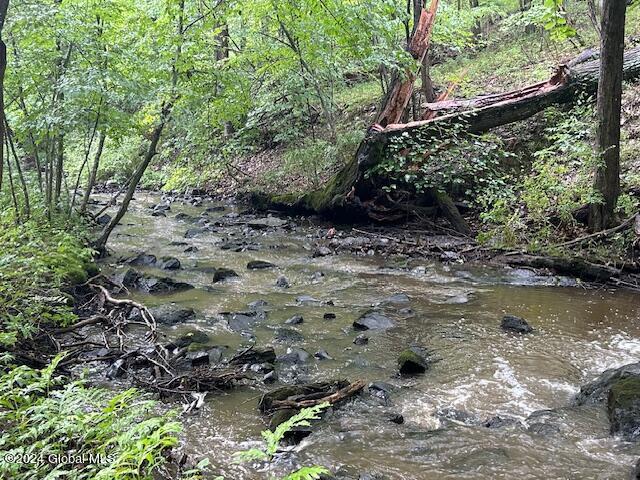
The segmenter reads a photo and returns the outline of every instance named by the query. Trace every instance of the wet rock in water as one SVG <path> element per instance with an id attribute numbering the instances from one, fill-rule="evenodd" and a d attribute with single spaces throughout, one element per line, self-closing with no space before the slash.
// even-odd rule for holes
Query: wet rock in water
<path id="1" fill-rule="evenodd" d="M 277 376 L 276 372 L 273 370 L 264 375 L 263 380 L 263 382 L 267 384 L 276 382 L 277 380 Z"/>
<path id="2" fill-rule="evenodd" d="M 296 302 L 300 304 L 307 304 L 305 305 L 314 304 L 319 305 L 323 303 L 322 300 L 320 300 L 308 295 L 303 295 L 296 298 Z"/>
<path id="3" fill-rule="evenodd" d="M 530 433 L 542 436 L 552 436 L 560 433 L 562 429 L 561 426 L 564 422 L 563 417 L 559 410 L 549 409 L 539 410 L 532 413 L 527 418 L 525 422 L 527 426 L 527 431 Z"/>
<path id="4" fill-rule="evenodd" d="M 296 325 L 301 324 L 305 321 L 304 320 L 303 316 L 298 314 L 286 320 L 285 321 L 284 323 L 288 325 Z"/>
<path id="5" fill-rule="evenodd" d="M 319 247 L 313 252 L 312 257 L 316 258 L 328 256 L 333 254 L 333 252 L 330 248 L 322 246 L 320 247 Z"/>
<path id="6" fill-rule="evenodd" d="M 362 315 L 360 318 L 353 322 L 353 328 L 356 330 L 383 330 L 392 328 L 396 325 L 390 318 L 376 311 L 369 311 Z"/>
<path id="7" fill-rule="evenodd" d="M 607 404 L 607 411 L 610 424 L 610 431 L 612 435 L 620 435 L 624 440 L 631 441 L 637 441 L 640 437 L 640 378 L 636 377 L 627 377 L 613 382 L 608 395 Z"/>
<path id="8" fill-rule="evenodd" d="M 276 266 L 275 264 L 265 261 L 258 260 L 254 260 L 247 263 L 247 269 L 252 270 L 257 270 L 275 268 Z"/>
<path id="9" fill-rule="evenodd" d="M 240 276 L 233 270 L 228 268 L 220 267 L 222 268 L 215 268 L 213 272 L 213 283 L 221 282 L 228 279 Z"/>
<path id="10" fill-rule="evenodd" d="M 482 424 L 485 428 L 493 429 L 497 429 L 514 426 L 520 426 L 521 424 L 520 420 L 514 417 L 497 415 L 484 421 Z"/>
<path id="11" fill-rule="evenodd" d="M 222 205 L 214 205 L 216 206 L 211 206 L 206 208 L 204 211 L 204 212 L 209 213 L 213 213 L 220 212 L 224 211 L 226 207 Z"/>
<path id="12" fill-rule="evenodd" d="M 365 345 L 369 343 L 369 337 L 364 334 L 360 334 L 354 339 L 353 343 L 356 345 Z"/>
<path id="13" fill-rule="evenodd" d="M 118 285 L 121 285 L 125 287 L 134 287 L 142 274 L 136 270 L 132 268 L 128 268 L 123 271 L 118 272 L 112 276 L 112 280 Z"/>
<path id="14" fill-rule="evenodd" d="M 259 322 L 264 319 L 264 315 L 260 312 L 252 311 L 250 312 L 237 312 L 223 315 L 226 317 L 227 323 L 230 329 L 236 332 L 240 332 L 250 330 Z"/>
<path id="15" fill-rule="evenodd" d="M 401 375 L 412 375 L 424 373 L 430 366 L 431 362 L 430 362 L 428 353 L 424 348 L 414 346 L 403 351 L 398 358 L 398 366 Z"/>
<path id="16" fill-rule="evenodd" d="M 185 213 L 181 212 L 177 214 L 173 217 L 177 220 L 184 221 L 193 221 L 196 219 L 190 215 L 189 215 Z"/>
<path id="17" fill-rule="evenodd" d="M 187 283 L 174 280 L 168 277 L 163 277 L 141 276 L 136 283 L 136 288 L 147 293 L 154 294 L 163 294 L 194 289 L 193 285 Z"/>
<path id="18" fill-rule="evenodd" d="M 523 318 L 512 315 L 505 315 L 502 320 L 501 327 L 503 330 L 510 331 L 522 334 L 532 333 L 533 329 Z"/>
<path id="19" fill-rule="evenodd" d="M 169 204 L 167 203 L 161 203 L 151 207 L 154 212 L 163 212 L 170 211 L 171 209 Z"/>
<path id="20" fill-rule="evenodd" d="M 205 365 L 209 365 L 210 361 L 209 353 L 205 351 L 197 351 L 195 352 L 189 352 L 186 357 L 190 362 L 192 367 L 196 367 Z"/>
<path id="21" fill-rule="evenodd" d="M 195 311 L 191 308 L 180 307 L 180 306 L 173 304 L 167 304 L 149 308 L 149 311 L 156 321 L 157 323 L 167 325 L 174 325 L 186 322 L 195 318 Z M 141 317 L 139 311 L 136 307 L 132 312 L 129 318 L 135 320 Z"/>
<path id="22" fill-rule="evenodd" d="M 108 224 L 112 219 L 112 217 L 111 216 L 107 214 L 103 214 L 103 215 L 97 218 L 96 221 L 98 225 L 104 226 Z"/>
<path id="23" fill-rule="evenodd" d="M 283 276 L 280 276 L 276 281 L 276 285 L 277 287 L 286 289 L 290 287 L 290 284 L 287 278 Z"/>
<path id="24" fill-rule="evenodd" d="M 284 343 L 298 343 L 304 341 L 304 337 L 301 333 L 296 330 L 289 328 L 278 328 L 275 333 L 274 338 L 276 341 Z"/>
<path id="25" fill-rule="evenodd" d="M 388 420 L 391 422 L 399 425 L 404 424 L 405 420 L 402 414 L 398 413 L 390 413 L 392 414 L 388 414 Z"/>
<path id="26" fill-rule="evenodd" d="M 260 299 L 249 303 L 248 306 L 251 310 L 261 310 L 268 306 L 268 302 L 266 300 Z"/>
<path id="27" fill-rule="evenodd" d="M 404 315 L 412 315 L 414 312 L 412 308 L 407 307 L 399 310 L 398 311 L 399 314 Z"/>
<path id="28" fill-rule="evenodd" d="M 197 330 L 191 330 L 181 336 L 167 345 L 167 350 L 172 350 L 176 348 L 182 348 L 187 347 L 194 343 L 205 344 L 210 340 L 207 334 L 201 331 Z"/>
<path id="29" fill-rule="evenodd" d="M 198 247 L 194 246 L 190 246 L 184 250 L 184 253 L 194 253 L 199 251 Z"/>
<path id="30" fill-rule="evenodd" d="M 337 318 L 337 317 L 335 313 L 327 312 L 329 313 L 324 313 L 323 318 L 323 319 L 328 320 L 333 320 Z"/>
<path id="31" fill-rule="evenodd" d="M 171 246 L 185 246 L 190 245 L 186 242 L 182 241 L 172 241 L 168 244 Z"/>
<path id="32" fill-rule="evenodd" d="M 325 275 L 323 272 L 319 271 L 312 273 L 311 280 L 315 283 L 316 283 L 322 280 L 325 276 Z"/>
<path id="33" fill-rule="evenodd" d="M 122 376 L 126 373 L 125 364 L 125 359 L 118 359 L 111 365 L 110 365 L 105 374 L 108 380 L 112 380 L 118 378 Z"/>
<path id="34" fill-rule="evenodd" d="M 288 348 L 286 353 L 282 355 L 276 357 L 276 362 L 280 364 L 290 364 L 288 365 L 297 364 L 302 364 L 307 362 L 310 360 L 311 356 L 307 351 L 301 348 Z"/>
<path id="35" fill-rule="evenodd" d="M 276 360 L 276 355 L 274 349 L 270 347 L 264 349 L 260 349 L 251 347 L 251 348 L 241 350 L 228 362 L 232 365 L 247 365 L 269 363 L 274 363 Z"/>
<path id="36" fill-rule="evenodd" d="M 185 232 L 184 237 L 185 238 L 193 238 L 205 232 L 205 229 L 201 228 L 190 228 Z"/>
<path id="37" fill-rule="evenodd" d="M 441 420 L 469 425 L 473 425 L 478 423 L 478 418 L 472 414 L 468 412 L 451 407 L 439 408 L 435 415 Z"/>
<path id="38" fill-rule="evenodd" d="M 331 360 L 333 359 L 326 350 L 322 349 L 314 353 L 314 357 L 319 360 Z"/>
<path id="39" fill-rule="evenodd" d="M 395 388 L 390 384 L 383 382 L 373 382 L 368 385 L 367 390 L 370 395 L 379 402 L 385 405 L 389 404 L 390 395 Z"/>
<path id="40" fill-rule="evenodd" d="M 156 264 L 157 260 L 156 256 L 151 254 L 141 253 L 136 256 L 130 259 L 127 263 L 131 265 L 140 266 L 151 266 Z"/>
<path id="41" fill-rule="evenodd" d="M 410 302 L 410 300 L 409 296 L 403 293 L 396 293 L 382 300 L 381 304 L 391 304 L 396 305 L 401 304 L 405 304 Z"/>
<path id="42" fill-rule="evenodd" d="M 181 268 L 181 264 L 179 260 L 177 258 L 173 257 L 162 257 L 161 261 L 160 268 L 166 270 L 177 270 Z"/>
<path id="43" fill-rule="evenodd" d="M 266 217 L 262 218 L 248 221 L 247 224 L 250 227 L 256 229 L 277 228 L 286 226 L 288 223 L 287 221 L 280 219 L 276 217 Z"/>
<path id="44" fill-rule="evenodd" d="M 158 210 L 154 210 L 151 214 L 152 217 L 166 217 L 166 213 L 164 211 Z"/>
<path id="45" fill-rule="evenodd" d="M 607 370 L 590 383 L 582 386 L 574 401 L 575 405 L 594 404 L 603 402 L 607 399 L 612 386 L 619 380 L 623 380 L 629 378 L 640 378 L 640 362 L 628 364 L 618 368 Z"/>

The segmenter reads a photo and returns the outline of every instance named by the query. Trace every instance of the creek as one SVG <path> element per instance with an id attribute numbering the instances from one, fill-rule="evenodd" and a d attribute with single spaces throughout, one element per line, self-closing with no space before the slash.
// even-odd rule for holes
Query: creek
<path id="1" fill-rule="evenodd" d="M 342 378 L 382 383 L 388 400 L 376 403 L 357 398 L 328 413 L 311 434 L 276 463 L 274 475 L 293 465 L 317 464 L 353 475 L 378 474 L 391 479 L 496 479 L 625 478 L 640 455 L 640 446 L 611 437 L 605 409 L 601 406 L 570 407 L 579 387 L 606 369 L 637 361 L 640 353 L 640 303 L 636 293 L 606 289 L 586 289 L 568 279 L 538 276 L 528 271 L 442 263 L 428 259 L 387 255 L 362 248 L 362 255 L 349 252 L 313 257 L 330 224 L 311 218 L 264 221 L 264 216 L 245 215 L 237 206 L 206 202 L 198 206 L 175 200 L 164 216 L 151 216 L 151 206 L 160 203 L 160 195 L 139 193 L 109 244 L 112 255 L 103 261 L 107 273 L 123 268 L 117 259 L 142 253 L 178 258 L 181 269 L 161 272 L 157 267 L 135 267 L 146 273 L 171 277 L 195 285 L 193 289 L 165 296 L 132 292 L 133 298 L 151 307 L 171 303 L 196 310 L 195 319 L 160 329 L 169 341 L 195 328 L 207 334 L 210 346 L 222 346 L 226 358 L 245 345 L 273 346 L 279 356 L 290 347 L 302 348 L 311 354 L 309 361 L 282 369 L 277 384 L 256 383 L 225 392 L 208 394 L 204 408 L 184 418 L 184 452 L 199 458 L 210 457 L 212 472 L 230 479 L 268 478 L 230 461 L 233 453 L 256 445 L 267 422 L 256 407 L 262 393 L 286 383 Z M 396 358 L 410 345 L 424 346 L 438 359 L 424 375 L 399 377 Z M 353 321 L 373 307 L 393 320 L 395 327 L 384 331 L 367 331 L 368 345 L 354 345 Z M 253 308 L 265 311 L 264 319 L 246 328 L 232 329 L 221 312 L 244 312 Z M 521 336 L 502 331 L 499 324 L 505 313 L 526 317 L 535 332 Z M 239 277 L 212 283 L 212 266 L 234 269 Z M 246 264 L 254 259 L 272 262 L 276 268 L 249 271 Z M 346 228 L 338 234 L 348 243 L 366 242 Z M 296 314 L 305 320 L 297 325 L 282 325 Z M 312 355 L 322 349 L 332 358 L 319 360 Z M 287 277 L 289 289 L 275 284 L 280 276 Z M 397 413 L 405 419 L 402 425 L 389 421 Z M 298 334 L 278 335 L 283 326 Z"/>

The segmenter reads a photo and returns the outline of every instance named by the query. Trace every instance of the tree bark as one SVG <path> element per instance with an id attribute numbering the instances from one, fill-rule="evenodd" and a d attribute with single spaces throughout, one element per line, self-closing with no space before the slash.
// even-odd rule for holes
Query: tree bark
<path id="1" fill-rule="evenodd" d="M 9 4 L 9 0 L 0 0 L 0 191 L 2 186 L 3 172 L 4 146 L 5 142 L 4 141 L 6 135 L 4 95 L 4 81 L 7 65 L 7 47 L 2 37 L 2 33 L 8 10 Z"/>
<path id="2" fill-rule="evenodd" d="M 597 143 L 599 162 L 595 172 L 594 189 L 603 197 L 601 202 L 590 205 L 589 226 L 592 231 L 600 231 L 610 226 L 615 220 L 615 212 L 620 191 L 620 134 L 624 49 L 624 39 L 626 2 L 622 0 L 605 0 L 603 6 L 601 36 L 600 78 L 597 99 L 598 120 Z"/>
<path id="3" fill-rule="evenodd" d="M 82 214 L 86 211 L 89 201 L 96 179 L 101 157 L 106 139 L 106 133 L 102 129 L 99 134 L 98 144 L 92 165 L 90 169 L 86 188 L 85 189 L 80 210 Z"/>
<path id="4" fill-rule="evenodd" d="M 385 127 L 390 124 L 399 122 L 403 115 L 412 96 L 416 75 L 414 71 L 407 69 L 404 74 L 398 73 L 394 75 L 386 98 L 383 103 L 384 107 L 378 116 L 376 122 L 380 126 Z M 429 48 L 431 34 L 434 24 L 439 0 L 432 0 L 431 5 L 429 10 L 422 9 L 418 22 L 414 29 L 414 33 L 408 46 L 408 51 L 412 56 L 416 60 L 421 64 Z"/>

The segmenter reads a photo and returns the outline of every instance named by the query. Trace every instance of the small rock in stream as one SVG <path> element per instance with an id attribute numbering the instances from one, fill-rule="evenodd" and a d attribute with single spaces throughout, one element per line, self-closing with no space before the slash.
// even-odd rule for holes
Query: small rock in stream
<path id="1" fill-rule="evenodd" d="M 266 300 L 260 299 L 249 303 L 248 306 L 251 310 L 261 310 L 268 306 L 268 302 Z"/>
<path id="2" fill-rule="evenodd" d="M 336 314 L 334 313 L 324 313 L 323 318 L 323 319 L 328 320 L 332 320 L 336 319 Z"/>
<path id="3" fill-rule="evenodd" d="M 179 260 L 177 258 L 173 257 L 162 257 L 161 261 L 160 268 L 166 270 L 177 270 L 181 268 L 181 264 Z"/>
<path id="4" fill-rule="evenodd" d="M 164 211 L 158 210 L 154 210 L 151 214 L 152 217 L 166 217 L 166 215 Z"/>
<path id="5" fill-rule="evenodd" d="M 98 217 L 96 221 L 98 225 L 103 226 L 107 225 L 111 220 L 112 218 L 111 216 L 107 214 L 103 214 L 102 216 Z"/>
<path id="6" fill-rule="evenodd" d="M 283 276 L 280 276 L 276 281 L 276 285 L 277 287 L 286 289 L 290 287 L 290 284 L 287 278 Z"/>
<path id="7" fill-rule="evenodd" d="M 167 277 L 161 277 L 143 276 L 137 280 L 136 287 L 140 290 L 152 294 L 163 294 L 194 289 L 193 285 L 183 282 L 177 281 Z"/>
<path id="8" fill-rule="evenodd" d="M 191 308 L 180 307 L 180 306 L 173 304 L 167 304 L 149 308 L 149 311 L 156 321 L 157 323 L 165 325 L 174 325 L 186 322 L 193 319 L 195 316 L 195 311 Z M 138 309 L 134 307 L 128 319 L 135 320 L 140 319 L 140 313 Z"/>
<path id="9" fill-rule="evenodd" d="M 308 362 L 311 356 L 306 350 L 299 348 L 289 348 L 285 354 L 281 355 L 276 358 L 276 362 L 282 364 L 300 364 Z"/>
<path id="10" fill-rule="evenodd" d="M 199 251 L 198 247 L 194 246 L 190 246 L 184 250 L 184 253 L 194 253 Z"/>
<path id="11" fill-rule="evenodd" d="M 251 270 L 255 270 L 266 269 L 275 268 L 276 266 L 275 264 L 265 261 L 258 260 L 254 260 L 247 263 L 247 269 Z"/>
<path id="12" fill-rule="evenodd" d="M 156 256 L 151 254 L 141 253 L 136 256 L 130 259 L 127 263 L 131 265 L 140 266 L 151 266 L 156 264 L 157 260 Z"/>
<path id="13" fill-rule="evenodd" d="M 375 311 L 368 311 L 355 321 L 353 323 L 353 328 L 356 330 L 383 330 L 392 328 L 396 325 L 391 319 L 380 313 Z"/>
<path id="14" fill-rule="evenodd" d="M 186 231 L 184 235 L 184 238 L 193 238 L 205 232 L 205 229 L 201 228 L 191 228 Z"/>
<path id="15" fill-rule="evenodd" d="M 105 375 L 110 380 L 120 377 L 126 373 L 126 371 L 124 367 L 125 363 L 124 359 L 118 359 L 108 368 Z"/>
<path id="16" fill-rule="evenodd" d="M 369 337 L 364 334 L 360 334 L 354 339 L 353 343 L 356 345 L 365 345 L 369 343 Z"/>
<path id="17" fill-rule="evenodd" d="M 213 283 L 221 282 L 228 279 L 240 276 L 233 270 L 228 268 L 220 267 L 222 268 L 216 268 L 213 272 Z"/>
<path id="18" fill-rule="evenodd" d="M 165 347 L 169 350 L 172 350 L 176 348 L 182 348 L 187 347 L 194 343 L 205 344 L 209 341 L 209 336 L 205 333 L 201 331 L 197 330 L 191 330 L 170 343 Z"/>
<path id="19" fill-rule="evenodd" d="M 319 247 L 313 252 L 312 257 L 316 258 L 328 256 L 333 254 L 333 252 L 330 248 L 322 246 L 320 247 Z"/>
<path id="20" fill-rule="evenodd" d="M 619 379 L 612 384 L 607 401 L 607 411 L 610 423 L 610 431 L 612 435 L 620 435 L 625 441 L 637 441 L 640 437 L 640 378 L 636 377 L 630 377 Z"/>
<path id="21" fill-rule="evenodd" d="M 333 359 L 326 350 L 322 349 L 314 353 L 314 357 L 319 360 L 331 360 Z"/>
<path id="22" fill-rule="evenodd" d="M 398 358 L 398 366 L 401 375 L 412 375 L 424 373 L 430 366 L 430 362 L 428 353 L 424 348 L 414 346 L 403 351 Z"/>
<path id="23" fill-rule="evenodd" d="M 285 321 L 284 323 L 288 325 L 296 325 L 301 324 L 305 321 L 304 320 L 302 315 L 297 314 L 290 318 Z"/>
<path id="24" fill-rule="evenodd" d="M 512 315 L 505 315 L 502 320 L 501 327 L 503 330 L 516 332 L 517 333 L 524 334 L 531 333 L 534 329 L 523 318 Z"/>
<path id="25" fill-rule="evenodd" d="M 289 328 L 278 328 L 275 333 L 274 338 L 276 341 L 284 343 L 298 343 L 304 341 L 304 337 L 301 333 L 296 330 Z"/>

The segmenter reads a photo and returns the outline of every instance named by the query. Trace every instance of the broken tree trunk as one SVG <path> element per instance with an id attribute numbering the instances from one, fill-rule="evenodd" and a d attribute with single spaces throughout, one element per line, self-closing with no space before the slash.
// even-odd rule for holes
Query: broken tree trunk
<path id="1" fill-rule="evenodd" d="M 448 127 L 457 125 L 470 133 L 483 133 L 495 127 L 523 120 L 553 105 L 572 103 L 582 94 L 593 95 L 597 92 L 599 76 L 599 59 L 591 53 L 587 55 L 580 55 L 576 60 L 560 66 L 549 80 L 506 93 L 482 96 L 473 99 L 444 101 L 427 105 L 434 116 L 430 119 L 402 124 L 390 124 L 383 128 L 372 128 L 359 147 L 355 156 L 321 189 L 310 192 L 301 197 L 293 196 L 257 197 L 263 206 L 321 213 L 325 215 L 352 217 L 356 215 L 367 215 L 368 200 L 375 196 L 375 186 L 365 179 L 364 172 L 385 158 L 385 149 L 391 139 L 403 136 L 416 139 L 440 136 Z M 640 78 L 640 46 L 626 52 L 624 58 L 624 79 L 629 80 Z"/>
<path id="2" fill-rule="evenodd" d="M 392 85 L 386 98 L 383 103 L 384 107 L 377 118 L 376 123 L 382 127 L 399 122 L 403 115 L 412 96 L 416 75 L 411 69 L 406 69 L 403 77 L 401 73 L 395 75 L 392 81 Z M 432 0 L 429 10 L 422 9 L 419 19 L 408 47 L 408 51 L 416 61 L 422 64 L 428 51 L 431 34 L 435 21 L 439 0 Z"/>

